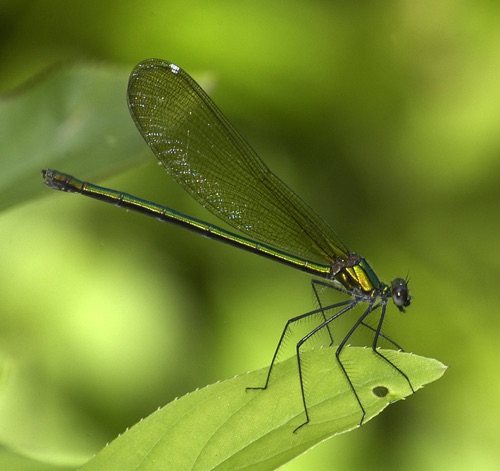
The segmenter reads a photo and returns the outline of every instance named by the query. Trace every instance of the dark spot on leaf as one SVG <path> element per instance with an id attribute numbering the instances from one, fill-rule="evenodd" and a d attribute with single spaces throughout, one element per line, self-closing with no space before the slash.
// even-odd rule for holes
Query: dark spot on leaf
<path id="1" fill-rule="evenodd" d="M 389 392 L 389 390 L 384 386 L 377 386 L 372 389 L 373 394 L 378 397 L 382 398 L 386 396 Z"/>

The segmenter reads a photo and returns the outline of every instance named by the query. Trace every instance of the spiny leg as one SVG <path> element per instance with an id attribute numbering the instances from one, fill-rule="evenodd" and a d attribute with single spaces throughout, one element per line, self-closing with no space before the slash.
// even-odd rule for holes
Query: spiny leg
<path id="1" fill-rule="evenodd" d="M 334 342 L 333 333 L 330 326 L 330 322 L 327 322 L 326 311 L 332 306 L 326 307 L 322 305 L 318 290 L 317 286 L 321 286 L 325 288 L 333 289 L 342 293 L 346 293 L 344 289 L 334 285 L 332 282 L 328 282 L 321 280 L 312 279 L 311 284 L 313 291 L 315 297 L 321 310 L 321 314 L 323 317 L 323 321 L 330 337 L 330 348 Z"/>
<path id="2" fill-rule="evenodd" d="M 323 316 L 325 310 L 333 309 L 347 305 L 352 303 L 352 300 L 347 300 L 342 302 L 334 304 L 330 306 L 320 308 L 300 315 L 288 320 L 283 330 L 281 335 L 277 346 L 271 361 L 265 383 L 263 386 L 255 387 L 247 387 L 246 390 L 254 390 L 258 389 L 263 390 L 267 389 L 269 384 L 272 371 L 278 357 L 278 355 L 282 347 L 283 342 L 286 337 L 289 330 L 294 323 L 321 313 Z M 319 325 L 324 326 L 328 321 L 322 323 Z M 299 368 L 300 370 L 300 363 Z"/>
<path id="3" fill-rule="evenodd" d="M 304 411 L 306 418 L 305 422 L 294 429 L 294 433 L 297 433 L 299 429 L 308 424 L 310 420 L 307 404 L 304 382 L 304 370 L 301 359 L 301 347 L 312 337 L 322 329 L 328 326 L 333 321 L 354 308 L 359 302 L 351 300 L 340 304 L 347 306 L 333 315 L 315 328 L 305 336 L 298 342 L 296 347 L 300 384 L 303 403 Z M 324 310 L 330 309 L 335 307 L 339 307 L 339 304 L 328 307 Z M 345 374 L 346 373 L 343 367 L 342 368 Z"/>
<path id="4" fill-rule="evenodd" d="M 378 341 L 379 337 L 383 337 L 383 338 L 387 339 L 381 331 L 384 320 L 386 308 L 386 304 L 384 303 L 378 325 L 376 330 L 372 328 L 375 332 L 374 341 L 373 340 L 372 350 L 381 358 L 395 369 L 399 373 L 405 378 L 413 394 L 415 391 L 408 376 L 399 368 L 379 351 L 377 350 L 378 346 Z M 392 343 L 397 346 L 397 344 L 389 339 L 388 340 Z M 398 349 L 402 350 L 401 348 Z"/>
<path id="5" fill-rule="evenodd" d="M 321 280 L 313 279 L 311 281 L 311 285 L 316 299 L 320 309 L 321 309 L 324 324 L 327 320 L 325 310 L 323 306 L 319 295 L 317 285 L 328 288 L 338 289 L 330 283 L 325 282 Z M 334 345 L 334 338 L 331 330 L 329 322 L 326 326 L 330 340 L 330 346 Z"/>
<path id="6" fill-rule="evenodd" d="M 381 331 L 379 333 L 379 337 L 383 337 L 382 338 L 390 343 L 397 349 L 404 352 L 404 349 L 398 344 L 390 338 L 387 336 Z M 377 332 L 377 329 L 371 326 L 363 321 L 361 324 L 362 325 L 370 330 L 375 333 Z"/>
<path id="7" fill-rule="evenodd" d="M 342 341 L 336 351 L 335 354 L 337 361 L 343 372 L 347 380 L 351 390 L 355 397 L 362 412 L 362 416 L 359 425 L 362 426 L 366 413 L 358 394 L 341 360 L 340 356 L 343 349 L 351 336 L 352 336 L 359 326 L 363 324 L 366 317 L 381 306 L 380 302 L 379 304 L 374 305 L 370 304 L 366 310 L 351 328 Z M 382 303 L 382 309 L 385 313 L 386 303 Z M 379 325 L 380 328 L 380 322 Z"/>

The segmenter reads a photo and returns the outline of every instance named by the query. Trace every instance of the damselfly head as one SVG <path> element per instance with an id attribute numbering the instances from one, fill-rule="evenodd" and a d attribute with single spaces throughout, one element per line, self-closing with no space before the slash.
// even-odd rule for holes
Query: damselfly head
<path id="1" fill-rule="evenodd" d="M 396 305 L 401 312 L 405 312 L 404 308 L 410 305 L 411 301 L 411 297 L 409 291 L 407 280 L 401 278 L 397 278 L 391 282 L 391 293 L 394 304 Z"/>

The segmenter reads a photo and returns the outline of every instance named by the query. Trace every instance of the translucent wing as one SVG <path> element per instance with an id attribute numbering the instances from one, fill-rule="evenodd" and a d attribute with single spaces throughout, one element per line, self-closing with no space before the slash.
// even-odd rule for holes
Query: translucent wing
<path id="1" fill-rule="evenodd" d="M 316 263 L 329 264 L 334 256 L 345 257 L 348 251 L 333 230 L 297 195 L 275 176 L 227 120 L 209 97 L 187 73 L 172 63 L 157 59 L 150 59 L 136 65 L 129 80 L 128 95 L 130 112 L 143 137 L 171 176 L 177 180 L 190 195 L 223 221 L 254 239 Z"/>

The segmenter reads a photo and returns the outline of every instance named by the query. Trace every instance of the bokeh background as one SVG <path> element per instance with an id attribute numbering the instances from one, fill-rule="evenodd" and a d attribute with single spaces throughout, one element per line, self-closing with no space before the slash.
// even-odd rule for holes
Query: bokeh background
<path id="1" fill-rule="evenodd" d="M 391 309 L 389 332 L 409 351 L 438 359 L 452 367 L 443 378 L 407 400 L 394 405 L 362 429 L 328 440 L 284 469 L 498 470 L 500 430 L 499 327 L 498 281 L 500 273 L 500 55 L 499 2 L 485 1 L 326 2 L 321 0 L 212 2 L 177 0 L 120 1 L 0 1 L 0 90 L 7 91 L 58 61 L 74 60 L 117 77 L 112 91 L 123 97 L 123 103 L 100 111 L 126 116 L 125 90 L 128 72 L 142 59 L 156 56 L 178 63 L 204 85 L 232 123 L 255 148 L 267 164 L 327 220 L 351 249 L 364 255 L 384 281 L 409 274 L 414 303 L 404 316 Z M 98 202 L 48 190 L 38 172 L 57 163 L 42 150 L 57 146 L 57 136 L 45 135 L 43 142 L 33 142 L 46 112 L 60 105 L 49 98 L 36 104 L 0 141 L 4 177 L 13 173 L 28 185 L 1 183 L 4 210 L 0 218 L 0 352 L 3 364 L 0 397 L 0 461 L 4 469 L 68 469 L 82 462 L 131 425 L 174 398 L 201 386 L 268 364 L 285 320 L 314 306 L 307 275 Z M 213 220 L 167 176 L 126 117 L 135 161 L 110 169 L 102 145 L 87 146 L 85 153 L 64 152 L 67 163 L 59 170 L 168 205 L 188 214 Z M 26 144 L 42 152 L 23 156 Z M 25 454 L 46 462 L 33 464 Z M 99 123 L 105 136 L 106 121 Z"/>

